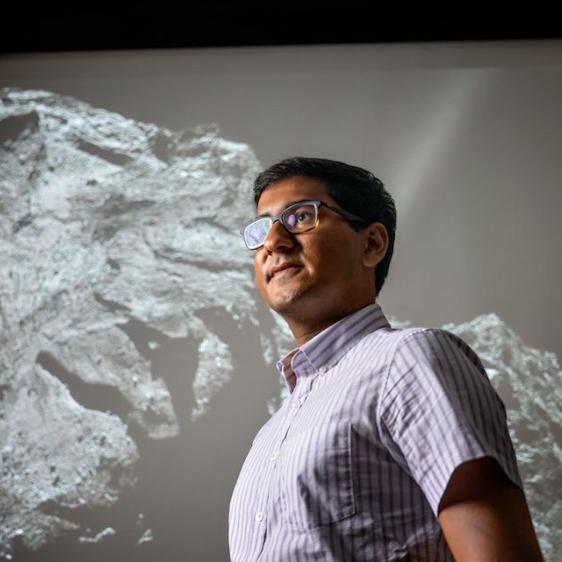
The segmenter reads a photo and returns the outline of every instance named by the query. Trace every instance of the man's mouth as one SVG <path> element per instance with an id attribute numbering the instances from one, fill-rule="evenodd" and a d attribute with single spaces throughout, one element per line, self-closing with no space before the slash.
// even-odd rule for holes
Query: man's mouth
<path id="1" fill-rule="evenodd" d="M 294 263 L 285 263 L 274 267 L 270 271 L 268 277 L 269 281 L 275 277 L 280 277 L 284 275 L 287 275 L 303 267 L 302 265 Z"/>

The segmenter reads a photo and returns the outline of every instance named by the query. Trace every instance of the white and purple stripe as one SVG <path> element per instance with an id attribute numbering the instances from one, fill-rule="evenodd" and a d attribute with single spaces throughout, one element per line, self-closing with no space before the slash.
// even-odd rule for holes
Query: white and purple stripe
<path id="1" fill-rule="evenodd" d="M 512 444 L 508 433 L 503 404 L 492 387 L 478 358 L 465 342 L 445 330 L 420 328 L 392 329 L 378 304 L 372 304 L 337 322 L 277 363 L 291 394 L 256 435 L 232 495 L 229 514 L 229 539 L 231 562 L 359 562 L 412 560 L 435 561 L 453 560 L 437 520 L 437 507 L 454 469 L 467 460 L 487 456 L 495 458 L 511 480 L 521 486 Z"/>

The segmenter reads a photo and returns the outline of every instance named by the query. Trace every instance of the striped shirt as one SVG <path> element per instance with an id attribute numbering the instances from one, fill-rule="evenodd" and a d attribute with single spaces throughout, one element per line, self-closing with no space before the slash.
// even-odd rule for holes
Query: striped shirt
<path id="1" fill-rule="evenodd" d="M 476 353 L 462 340 L 446 330 L 423 328 L 392 329 L 378 304 L 372 304 L 335 323 L 276 363 L 291 393 L 278 411 L 268 420 L 255 437 L 234 489 L 229 508 L 229 541 L 231 562 L 331 562 L 395 561 L 404 560 L 436 561 L 453 560 L 437 520 L 438 506 L 453 471 L 465 461 L 486 456 L 495 458 L 510 479 L 521 487 L 514 451 L 507 429 L 504 405 L 494 390 Z"/>

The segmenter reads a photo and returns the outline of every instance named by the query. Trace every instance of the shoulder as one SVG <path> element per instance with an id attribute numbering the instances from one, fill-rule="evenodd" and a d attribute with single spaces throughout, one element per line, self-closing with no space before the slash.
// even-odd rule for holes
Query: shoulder
<path id="1" fill-rule="evenodd" d="M 364 339 L 364 344 L 370 347 L 381 346 L 390 352 L 392 360 L 398 355 L 409 355 L 420 360 L 448 356 L 457 354 L 464 355 L 468 359 L 479 364 L 480 362 L 476 353 L 463 339 L 451 332 L 442 328 L 424 327 L 410 327 L 406 328 L 385 328 L 372 333 Z"/>
<path id="2" fill-rule="evenodd" d="M 384 327 L 368 334 L 354 346 L 352 354 L 372 359 L 379 365 L 384 365 L 389 369 L 395 368 L 397 361 L 402 364 L 406 363 L 430 361 L 462 356 L 480 369 L 481 363 L 475 351 L 460 337 L 445 329 L 428 327 L 416 327 L 400 328 Z"/>
<path id="3" fill-rule="evenodd" d="M 483 368 L 477 354 L 465 340 L 450 331 L 439 328 L 410 328 L 403 330 L 399 330 L 396 340 L 394 351 L 403 360 L 409 358 L 420 362 L 427 361 L 451 360 L 455 357 L 457 361 L 464 359 L 474 364 L 479 370 Z"/>
<path id="4" fill-rule="evenodd" d="M 393 353 L 388 366 L 383 394 L 388 398 L 404 397 L 413 394 L 427 398 L 428 392 L 438 395 L 443 393 L 486 392 L 494 392 L 484 367 L 476 352 L 460 337 L 447 330 L 436 328 L 415 328 L 402 331 L 393 348 Z"/>
<path id="5" fill-rule="evenodd" d="M 434 345 L 438 342 L 443 342 L 446 346 L 453 345 L 462 349 L 469 348 L 468 344 L 461 338 L 455 334 L 443 328 L 431 327 L 414 327 L 396 330 L 399 343 L 404 346 L 413 345 Z"/>

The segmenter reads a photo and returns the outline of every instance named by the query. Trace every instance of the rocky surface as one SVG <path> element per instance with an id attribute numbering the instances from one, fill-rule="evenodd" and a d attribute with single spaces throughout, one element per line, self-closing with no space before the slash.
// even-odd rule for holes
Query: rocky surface
<path id="1" fill-rule="evenodd" d="M 177 415 L 164 380 L 151 364 L 150 354 L 159 344 L 151 341 L 141 350 L 130 333 L 139 325 L 164 338 L 191 338 L 200 343 L 196 377 L 186 371 L 186 383 L 193 382 L 193 419 L 205 414 L 214 393 L 231 377 L 233 367 L 227 344 L 200 318 L 200 311 L 218 308 L 241 323 L 257 324 L 248 255 L 238 234 L 239 225 L 252 213 L 249 190 L 259 164 L 249 146 L 222 139 L 214 125 L 178 132 L 135 121 L 76 100 L 43 91 L 0 90 L 0 390 L 1 394 L 0 433 L 2 472 L 0 483 L 0 543 L 7 547 L 16 536 L 35 549 L 64 530 L 76 528 L 76 524 L 50 511 L 82 504 L 92 507 L 117 501 L 119 487 L 133 483 L 137 448 L 127 432 L 128 423 L 137 423 L 154 439 L 170 438 L 178 433 Z M 83 381 L 83 388 L 110 398 L 117 412 L 98 411 L 95 402 L 86 407 L 68 392 L 68 382 Z"/>
<path id="2" fill-rule="evenodd" d="M 562 483 L 562 373 L 556 354 L 526 346 L 513 330 L 508 327 L 496 314 L 481 315 L 469 322 L 458 325 L 449 324 L 443 327 L 463 338 L 478 353 L 495 388 L 506 405 L 510 432 L 512 438 L 534 523 L 546 560 L 554 562 L 562 551 L 562 498 L 559 493 Z"/>
<path id="3" fill-rule="evenodd" d="M 256 334 L 248 346 L 260 349 L 267 366 L 293 347 L 292 336 L 279 316 L 259 311 L 248 256 L 237 231 L 251 213 L 249 189 L 259 166 L 250 147 L 223 139 L 214 125 L 175 133 L 152 124 L 140 123 L 70 98 L 43 91 L 0 89 L 0 534 L 1 555 L 9 560 L 15 539 L 36 550 L 67 531 L 76 532 L 79 541 L 95 549 L 119 535 L 107 521 L 90 529 L 71 515 L 80 506 L 92 509 L 117 504 L 121 495 L 135 485 L 140 443 L 131 437 L 131 427 L 139 427 L 150 440 L 170 440 L 178 436 L 180 414 L 163 375 L 163 359 L 174 341 L 196 355 L 180 375 L 192 393 L 190 421 L 195 423 L 212 413 L 213 400 L 229 383 L 237 368 L 235 357 L 243 353 L 229 344 L 219 323 L 227 317 L 241 333 Z M 562 548 L 562 501 L 558 496 L 562 478 L 561 370 L 555 354 L 527 347 L 501 319 L 491 313 L 459 326 L 444 326 L 464 339 L 478 352 L 508 410 L 511 430 L 534 519 L 547 560 L 554 561 Z M 142 513 L 138 515 L 135 543 L 141 549 L 159 540 Z M 283 387 L 267 404 L 270 413 L 279 407 L 287 391 Z"/>

